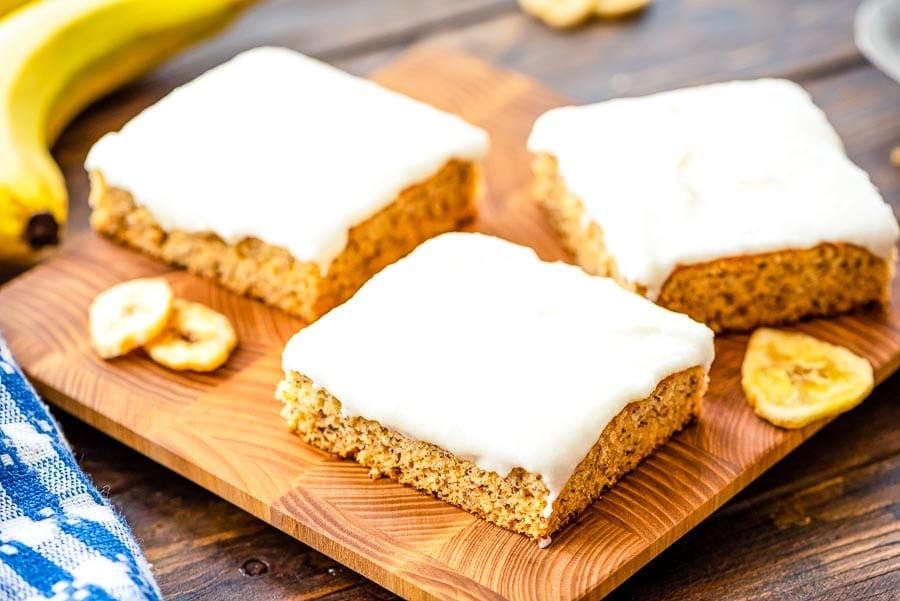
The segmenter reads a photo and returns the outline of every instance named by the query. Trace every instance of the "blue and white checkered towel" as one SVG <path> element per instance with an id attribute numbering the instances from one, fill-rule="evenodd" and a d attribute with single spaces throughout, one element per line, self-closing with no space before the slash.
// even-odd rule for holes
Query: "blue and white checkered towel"
<path id="1" fill-rule="evenodd" d="M 158 600 L 161 596 L 147 563 L 127 526 L 81 471 L 52 417 L 17 365 L 4 338 L 0 334 L 0 600 Z"/>

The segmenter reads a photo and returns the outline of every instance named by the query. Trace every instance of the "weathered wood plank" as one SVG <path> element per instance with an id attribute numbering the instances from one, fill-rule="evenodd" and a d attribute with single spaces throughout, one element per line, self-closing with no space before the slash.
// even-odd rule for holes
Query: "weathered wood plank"
<path id="1" fill-rule="evenodd" d="M 646 12 L 626 21 L 593 22 L 573 32 L 557 33 L 520 14 L 512 13 L 433 37 L 431 41 L 453 50 L 465 52 L 534 77 L 565 94 L 580 100 L 599 100 L 621 95 L 640 95 L 671 88 L 726 79 L 782 76 L 804 80 L 863 63 L 852 39 L 852 19 L 858 0 L 831 0 L 825 8 L 819 0 L 778 1 L 710 0 L 656 0 Z"/>

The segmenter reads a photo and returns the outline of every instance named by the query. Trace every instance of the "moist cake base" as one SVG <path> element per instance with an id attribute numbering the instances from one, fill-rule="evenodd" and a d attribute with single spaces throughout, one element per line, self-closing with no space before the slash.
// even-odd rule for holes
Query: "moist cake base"
<path id="1" fill-rule="evenodd" d="M 279 386 L 276 395 L 284 404 L 282 414 L 291 430 L 306 442 L 326 451 L 352 458 L 369 469 L 372 477 L 385 476 L 427 492 L 502 527 L 521 533 L 535 540 L 545 539 L 576 516 L 603 492 L 698 415 L 707 381 L 704 369 L 698 366 L 671 375 L 662 381 L 646 399 L 630 403 L 606 427 L 554 502 L 552 515 L 544 517 L 543 512 L 549 491 L 540 476 L 517 467 L 505 476 L 483 470 L 471 462 L 428 442 L 414 440 L 375 421 L 341 414 L 341 402 L 324 389 L 316 388 L 310 379 L 296 372 L 289 372 Z"/>
<path id="2" fill-rule="evenodd" d="M 187 268 L 191 272 L 215 280 L 229 290 L 260 300 L 310 322 L 350 297 L 363 283 L 384 267 L 407 254 L 423 241 L 439 234 L 464 227 L 473 221 L 476 213 L 475 200 L 479 182 L 478 167 L 472 162 L 451 159 L 429 179 L 404 189 L 390 205 L 349 230 L 347 244 L 323 276 L 317 263 L 297 260 L 284 248 L 267 244 L 256 238 L 248 238 L 230 245 L 214 234 L 163 230 L 151 212 L 138 204 L 129 192 L 107 185 L 102 173 L 91 171 L 91 224 L 95 230 L 158 259 Z"/>
<path id="3" fill-rule="evenodd" d="M 716 332 L 749 330 L 761 325 L 775 325 L 794 321 L 807 317 L 840 314 L 875 305 L 884 307 L 890 304 L 890 283 L 893 276 L 893 259 L 885 261 L 863 248 L 849 243 L 823 243 L 809 249 L 789 250 L 732 257 L 677 267 L 664 283 L 656 301 L 659 305 L 685 314 L 708 325 Z M 642 294 L 647 292 L 641 285 L 627 280 L 618 271 L 614 257 L 606 251 L 602 227 L 592 221 L 583 226 L 584 204 L 568 188 L 558 172 L 556 157 L 542 152 L 534 158 L 535 195 L 574 261 L 589 273 L 615 278 L 622 286 Z"/>

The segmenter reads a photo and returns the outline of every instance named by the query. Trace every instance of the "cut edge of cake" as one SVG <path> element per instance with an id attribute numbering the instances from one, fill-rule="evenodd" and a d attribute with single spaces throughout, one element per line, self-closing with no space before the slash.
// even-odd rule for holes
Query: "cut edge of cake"
<path id="1" fill-rule="evenodd" d="M 709 326 L 716 332 L 749 330 L 761 325 L 777 325 L 809 317 L 835 315 L 873 306 L 886 307 L 891 303 L 891 283 L 895 270 L 896 248 L 886 261 L 866 249 L 850 243 L 827 242 L 808 249 L 792 249 L 731 257 L 677 267 L 665 281 L 656 300 L 659 305 L 685 314 Z M 571 258 L 587 272 L 596 275 L 611 277 L 625 288 L 645 296 L 647 290 L 638 283 L 627 280 L 617 269 L 615 258 L 605 249 L 602 226 L 587 217 L 583 203 L 568 187 L 559 172 L 556 158 L 548 152 L 538 152 L 533 159 L 534 195 Z"/>
<path id="2" fill-rule="evenodd" d="M 451 158 L 432 177 L 404 188 L 391 203 L 349 230 L 346 244 L 323 275 L 317 262 L 298 260 L 285 248 L 268 244 L 256 238 L 246 238 L 231 245 L 212 232 L 165 231 L 151 212 L 139 204 L 127 190 L 108 185 L 101 171 L 90 171 L 91 188 L 89 202 L 92 209 L 91 224 L 95 230 L 118 242 L 217 282 L 233 292 L 261 300 L 309 323 L 347 299 L 374 274 L 407 254 L 422 242 L 439 234 L 464 228 L 473 222 L 477 213 L 476 202 L 480 187 L 480 166 L 472 161 Z"/>
<path id="3" fill-rule="evenodd" d="M 341 402 L 324 389 L 316 387 L 309 378 L 295 371 L 289 371 L 278 387 L 276 396 L 283 404 L 282 414 L 291 430 L 307 443 L 340 456 L 352 458 L 368 469 L 373 477 L 385 476 L 431 494 L 499 526 L 522 534 L 545 546 L 549 544 L 551 535 L 572 520 L 603 493 L 697 416 L 708 384 L 708 377 L 704 366 L 696 366 L 670 375 L 662 380 L 648 397 L 628 404 L 605 428 L 554 501 L 548 517 L 545 508 L 550 491 L 539 475 L 517 468 L 505 475 L 483 470 L 473 463 L 428 442 L 414 440 L 364 417 L 342 415 Z"/>

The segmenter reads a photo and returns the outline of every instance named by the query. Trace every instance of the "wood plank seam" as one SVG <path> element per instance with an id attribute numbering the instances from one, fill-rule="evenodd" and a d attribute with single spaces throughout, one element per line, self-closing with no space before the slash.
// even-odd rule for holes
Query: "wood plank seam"
<path id="1" fill-rule="evenodd" d="M 369 39 L 322 51 L 316 53 L 317 58 L 331 62 L 332 61 L 344 60 L 391 49 L 406 46 L 415 41 L 439 32 L 462 29 L 509 13 L 518 10 L 515 3 L 511 3 L 507 0 L 497 0 L 497 2 L 486 6 L 478 7 L 439 19 L 422 23 L 403 31 L 386 33 Z"/>

